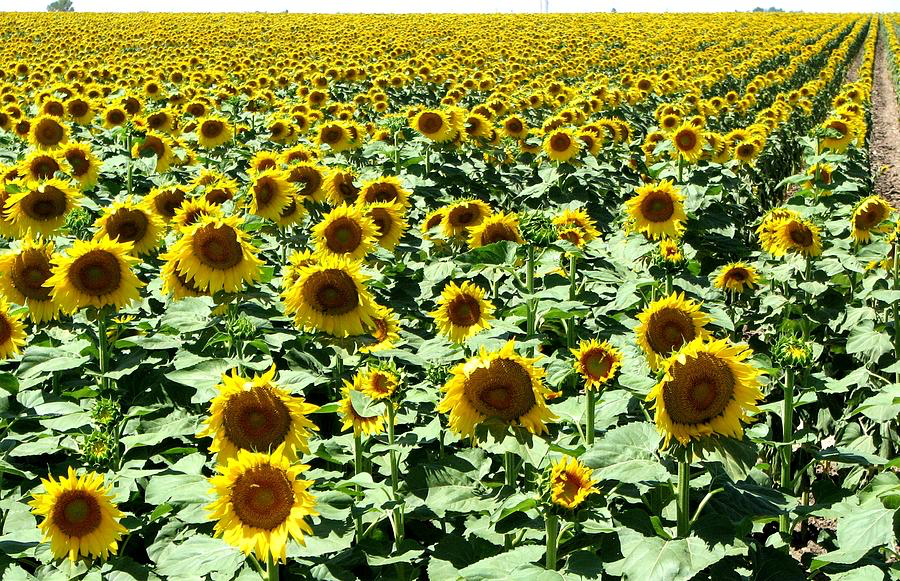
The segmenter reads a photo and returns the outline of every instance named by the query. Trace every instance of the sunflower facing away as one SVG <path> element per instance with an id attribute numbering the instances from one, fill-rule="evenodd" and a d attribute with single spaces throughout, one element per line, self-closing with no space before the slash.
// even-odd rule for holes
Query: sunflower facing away
<path id="1" fill-rule="evenodd" d="M 301 464 L 292 465 L 289 459 L 277 452 L 271 455 L 240 450 L 236 456 L 216 467 L 218 474 L 209 480 L 217 499 L 207 506 L 210 520 L 216 520 L 214 534 L 247 554 L 253 552 L 260 561 L 266 561 L 270 554 L 274 560 L 286 562 L 286 548 L 289 537 L 304 545 L 304 534 L 312 534 L 312 530 L 305 518 L 319 514 L 314 510 L 316 499 L 308 490 L 313 481 L 297 479 L 298 475 L 308 467 Z"/>
<path id="2" fill-rule="evenodd" d="M 482 346 L 480 352 L 465 362 L 457 364 L 451 371 L 452 376 L 441 390 L 446 394 L 437 409 L 440 413 L 449 413 L 449 425 L 456 433 L 475 439 L 476 426 L 488 419 L 496 420 L 507 425 L 518 425 L 535 434 L 547 432 L 545 423 L 557 419 L 545 404 L 547 391 L 542 381 L 544 370 L 534 366 L 535 359 L 522 357 L 515 350 L 515 342 L 511 339 L 498 351 L 489 352 Z"/>
<path id="3" fill-rule="evenodd" d="M 367 277 L 360 272 L 361 262 L 333 256 L 323 256 L 316 263 L 300 268 L 297 282 L 284 293 L 285 313 L 294 315 L 297 326 L 316 330 L 340 337 L 363 334 L 367 328 L 371 328 L 375 311 L 375 302 L 365 285 Z"/>
<path id="4" fill-rule="evenodd" d="M 591 494 L 599 493 L 592 478 L 592 470 L 571 456 L 566 456 L 553 463 L 550 474 L 551 503 L 566 509 L 575 509 Z"/>
<path id="5" fill-rule="evenodd" d="M 468 242 L 469 248 L 472 249 L 502 241 L 510 241 L 519 244 L 525 242 L 520 233 L 518 216 L 514 213 L 499 212 L 491 215 L 486 218 L 479 224 L 470 228 Z"/>
<path id="6" fill-rule="evenodd" d="M 715 287 L 724 290 L 741 293 L 756 286 L 758 282 L 758 273 L 754 267 L 744 262 L 735 262 L 724 265 L 714 281 Z"/>
<path id="7" fill-rule="evenodd" d="M 352 428 L 356 436 L 364 434 L 368 436 L 380 434 L 384 431 L 385 414 L 370 416 L 363 415 L 354 408 L 350 394 L 353 389 L 347 382 L 342 389 L 342 398 L 339 404 L 338 410 L 341 416 L 342 424 L 341 430 L 345 431 Z"/>
<path id="8" fill-rule="evenodd" d="M 183 237 L 177 241 L 167 253 L 160 257 L 164 260 L 176 259 L 178 272 L 192 282 L 194 286 L 210 293 L 214 293 L 223 290 L 227 292 L 238 292 L 247 284 L 251 284 L 260 278 L 261 261 L 257 256 L 258 249 L 249 241 L 247 234 L 241 230 L 239 217 L 217 218 L 208 215 L 184 231 Z"/>
<path id="9" fill-rule="evenodd" d="M 357 206 L 340 205 L 331 211 L 312 229 L 316 247 L 318 252 L 324 255 L 344 257 L 355 260 L 365 257 L 376 245 L 377 228 L 374 222 Z"/>
<path id="10" fill-rule="evenodd" d="M 61 307 L 51 299 L 51 288 L 45 285 L 51 276 L 54 246 L 52 242 L 36 242 L 30 237 L 26 237 L 18 251 L 0 255 L 0 290 L 6 298 L 16 304 L 25 305 L 28 309 L 31 320 L 36 323 L 53 320 L 58 316 Z"/>
<path id="11" fill-rule="evenodd" d="M 134 254 L 139 256 L 148 254 L 160 244 L 165 229 L 165 225 L 160 217 L 150 209 L 146 203 L 135 203 L 129 197 L 122 201 L 116 202 L 105 208 L 103 213 L 94 224 L 97 229 L 94 235 L 94 239 L 106 237 L 121 243 L 131 243 Z"/>
<path id="12" fill-rule="evenodd" d="M 437 301 L 438 308 L 429 314 L 434 319 L 440 333 L 457 343 L 462 343 L 482 330 L 490 327 L 490 321 L 493 317 L 494 306 L 488 301 L 484 299 L 484 290 L 468 281 L 464 281 L 459 287 L 455 282 L 451 281 L 444 288 L 440 297 Z"/>
<path id="13" fill-rule="evenodd" d="M 635 330 L 638 343 L 643 350 L 652 370 L 657 370 L 670 354 L 696 338 L 706 337 L 707 333 L 705 326 L 710 320 L 708 316 L 700 310 L 700 305 L 689 299 L 685 299 L 684 294 L 674 293 L 650 303 L 645 310 L 637 315 L 639 323 Z"/>
<path id="14" fill-rule="evenodd" d="M 304 398 L 294 396 L 274 383 L 275 369 L 274 364 L 266 373 L 249 378 L 239 376 L 235 369 L 231 375 L 223 374 L 222 381 L 217 387 L 219 393 L 212 401 L 205 429 L 198 433 L 197 437 L 212 437 L 213 441 L 209 448 L 210 452 L 218 453 L 218 462 L 222 463 L 238 454 L 238 450 L 268 453 L 278 451 L 291 460 L 297 460 L 298 452 L 309 453 L 308 442 L 311 432 L 319 429 L 306 417 L 319 407 L 305 402 Z"/>
<path id="15" fill-rule="evenodd" d="M 859 243 L 868 243 L 871 239 L 871 231 L 878 231 L 878 226 L 885 220 L 891 216 L 892 208 L 888 202 L 878 195 L 871 195 L 860 201 L 855 208 L 851 217 L 851 234 L 854 240 Z"/>
<path id="16" fill-rule="evenodd" d="M 763 398 L 758 381 L 760 371 L 746 361 L 753 353 L 745 346 L 731 344 L 726 340 L 706 340 L 697 338 L 686 345 L 666 362 L 664 378 L 650 391 L 646 399 L 654 402 L 655 420 L 658 429 L 665 439 L 664 447 L 668 446 L 673 437 L 682 444 L 688 444 L 691 439 L 716 434 L 738 438 L 743 436 L 741 421 L 750 421 L 748 413 L 759 411 L 755 404 Z"/>
<path id="17" fill-rule="evenodd" d="M 64 312 L 72 313 L 80 308 L 90 306 L 100 308 L 110 305 L 119 310 L 133 300 L 139 300 L 139 289 L 143 284 L 132 271 L 132 266 L 139 261 L 132 254 L 131 245 L 103 238 L 90 241 L 75 240 L 72 247 L 68 248 L 65 255 L 56 255 L 51 277 L 46 281 L 47 286 L 52 287 L 52 300 L 57 303 Z"/>
<path id="18" fill-rule="evenodd" d="M 679 238 L 684 229 L 684 224 L 687 219 L 683 207 L 683 196 L 670 180 L 665 180 L 656 184 L 648 184 L 636 189 L 636 195 L 625 203 L 632 229 L 645 234 L 652 239 L 667 238 Z"/>
<path id="19" fill-rule="evenodd" d="M 69 467 L 67 476 L 61 477 L 58 481 L 51 476 L 41 480 L 46 492 L 35 495 L 29 504 L 32 508 L 32 513 L 44 517 L 39 527 L 43 533 L 44 540 L 50 540 L 51 550 L 55 558 L 60 559 L 66 557 L 75 562 L 80 556 L 105 559 L 117 552 L 119 538 L 128 530 L 118 522 L 123 516 L 113 501 L 102 475 L 90 472 L 77 476 L 73 467 Z"/>
<path id="20" fill-rule="evenodd" d="M 63 225 L 69 212 L 80 204 L 81 194 L 71 183 L 60 179 L 51 179 L 40 183 L 33 182 L 27 185 L 21 182 L 15 183 L 21 190 L 9 196 L 5 206 L 6 215 L 11 223 L 22 232 L 31 231 L 48 237 Z"/>
<path id="21" fill-rule="evenodd" d="M 586 389 L 599 389 L 613 378 L 621 365 L 623 356 L 620 350 L 612 346 L 606 341 L 601 342 L 594 339 L 581 341 L 578 349 L 570 349 L 575 358 L 574 365 L 576 371 L 584 378 Z"/>

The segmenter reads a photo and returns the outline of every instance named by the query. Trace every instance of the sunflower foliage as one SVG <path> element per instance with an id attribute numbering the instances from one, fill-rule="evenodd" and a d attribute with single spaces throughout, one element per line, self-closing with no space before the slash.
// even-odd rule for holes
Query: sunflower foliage
<path id="1" fill-rule="evenodd" d="M 0 43 L 0 568 L 2 579 L 483 579 L 898 579 L 900 272 L 897 211 L 872 191 L 868 144 L 876 45 L 888 47 L 895 76 L 900 69 L 896 16 L 818 14 L 366 16 L 232 14 L 10 15 Z"/>

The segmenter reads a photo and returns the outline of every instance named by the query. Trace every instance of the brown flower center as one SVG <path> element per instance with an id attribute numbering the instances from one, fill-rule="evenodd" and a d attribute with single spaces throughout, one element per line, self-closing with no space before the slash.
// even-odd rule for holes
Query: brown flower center
<path id="1" fill-rule="evenodd" d="M 448 318 L 453 325 L 461 327 L 470 327 L 478 323 L 481 317 L 481 309 L 478 299 L 469 295 L 461 294 L 453 298 L 447 307 L 447 314 Z"/>
<path id="2" fill-rule="evenodd" d="M 352 277 L 344 271 L 337 269 L 328 269 L 311 274 L 304 284 L 302 291 L 306 303 L 313 309 L 321 313 L 332 316 L 339 316 L 353 311 L 359 304 L 360 300 L 356 285 Z"/>
<path id="3" fill-rule="evenodd" d="M 507 359 L 496 359 L 491 362 L 489 366 L 476 369 L 467 377 L 464 388 L 467 399 L 480 413 L 489 418 L 495 418 L 508 422 L 514 421 L 532 409 L 536 402 L 530 375 L 518 362 Z"/>
<path id="4" fill-rule="evenodd" d="M 243 525 L 266 530 L 272 530 L 283 524 L 288 518 L 294 503 L 293 485 L 284 471 L 269 465 L 264 464 L 250 469 L 237 478 L 231 489 L 231 499 L 234 510 Z"/>
<path id="5" fill-rule="evenodd" d="M 572 144 L 571 138 L 566 133 L 557 133 L 550 138 L 550 147 L 553 151 L 561 153 L 566 152 Z"/>
<path id="6" fill-rule="evenodd" d="M 45 281 L 49 279 L 52 274 L 50 263 L 45 254 L 37 249 L 30 248 L 23 251 L 17 256 L 10 274 L 13 284 L 18 291 L 29 300 L 45 301 L 50 299 L 51 290 L 43 286 Z"/>
<path id="7" fill-rule="evenodd" d="M 671 218 L 675 211 L 675 207 L 674 202 L 667 192 L 659 191 L 651 191 L 642 201 L 640 205 L 640 211 L 642 216 L 647 220 L 651 222 L 665 222 Z"/>
<path id="8" fill-rule="evenodd" d="M 655 353 L 662 355 L 666 355 L 678 349 L 684 344 L 694 339 L 696 335 L 693 320 L 689 313 L 677 308 L 667 307 L 653 313 L 648 320 L 646 334 L 647 341 Z"/>
<path id="9" fill-rule="evenodd" d="M 291 423 L 290 413 L 283 401 L 267 386 L 255 386 L 251 390 L 239 392 L 229 398 L 225 407 L 223 424 L 226 436 L 237 448 L 260 452 L 274 451 L 287 437 Z"/>
<path id="10" fill-rule="evenodd" d="M 227 270 L 236 266 L 243 260 L 243 249 L 237 234 L 233 228 L 225 224 L 219 225 L 209 224 L 200 228 L 194 233 L 193 242 L 193 252 L 205 266 L 217 270 Z"/>
<path id="11" fill-rule="evenodd" d="M 119 242 L 136 242 L 142 240 L 147 232 L 149 225 L 149 220 L 143 211 L 135 209 L 121 208 L 109 217 L 106 223 L 106 231 L 111 238 Z"/>
<path id="12" fill-rule="evenodd" d="M 67 198 L 66 193 L 52 185 L 45 185 L 42 190 L 34 190 L 23 199 L 21 203 L 23 212 L 30 218 L 37 221 L 46 221 L 58 218 L 64 215 L 67 209 Z"/>
<path id="13" fill-rule="evenodd" d="M 67 490 L 60 495 L 55 502 L 51 518 L 54 525 L 66 535 L 77 538 L 84 538 L 101 526 L 102 512 L 99 504 L 94 496 L 82 490 Z"/>
<path id="14" fill-rule="evenodd" d="M 421 132 L 427 135 L 436 133 L 441 130 L 444 123 L 443 120 L 439 114 L 432 112 L 425 112 L 420 117 L 418 121 L 418 127 Z"/>
<path id="15" fill-rule="evenodd" d="M 735 378 L 728 364 L 717 357 L 708 353 L 700 352 L 696 356 L 686 358 L 684 363 L 677 362 L 669 369 L 672 379 L 663 385 L 663 397 L 667 412 L 673 421 L 680 424 L 693 424 L 705 422 L 721 414 L 734 396 Z"/>
<path id="16" fill-rule="evenodd" d="M 122 277 L 121 267 L 117 255 L 105 250 L 95 249 L 77 258 L 70 267 L 70 280 L 81 293 L 99 297 L 114 292 L 119 289 Z"/>

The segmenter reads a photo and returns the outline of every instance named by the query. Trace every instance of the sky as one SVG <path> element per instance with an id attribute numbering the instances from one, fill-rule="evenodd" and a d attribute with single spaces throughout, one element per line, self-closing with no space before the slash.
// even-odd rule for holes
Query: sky
<path id="1" fill-rule="evenodd" d="M 328 0 L 324 1 L 292 0 L 73 0 L 74 10 L 82 12 L 125 12 L 139 10 L 162 12 L 250 12 L 254 11 L 275 12 L 307 12 L 324 13 L 347 12 L 361 13 L 372 12 L 407 13 L 416 12 L 452 12 L 461 13 L 484 12 L 541 12 L 541 0 L 416 0 Z M 900 11 L 900 1 L 894 0 L 791 0 L 549 0 L 550 12 L 608 12 L 612 7 L 620 11 L 645 12 L 711 12 L 741 10 L 750 10 L 757 6 L 774 6 L 788 10 L 797 10 L 809 12 L 889 12 Z M 50 0 L 0 0 L 0 11 L 44 11 Z"/>

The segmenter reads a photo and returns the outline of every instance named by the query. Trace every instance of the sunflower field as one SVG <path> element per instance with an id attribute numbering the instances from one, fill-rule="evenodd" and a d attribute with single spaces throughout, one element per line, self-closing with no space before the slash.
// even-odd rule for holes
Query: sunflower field
<path id="1" fill-rule="evenodd" d="M 336 15 L 3 13 L 0 39 L 0 580 L 116 580 L 120 581 L 265 579 L 598 580 L 900 580 L 900 261 L 896 201 L 875 193 L 870 158 L 873 78 L 880 58 L 900 90 L 900 16 L 849 14 Z"/>

